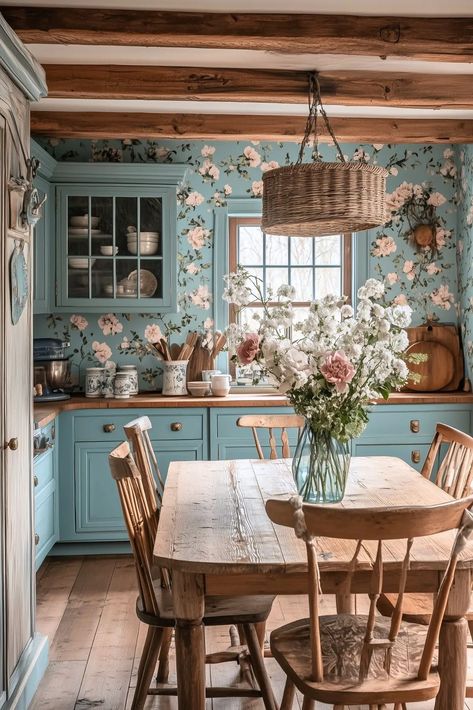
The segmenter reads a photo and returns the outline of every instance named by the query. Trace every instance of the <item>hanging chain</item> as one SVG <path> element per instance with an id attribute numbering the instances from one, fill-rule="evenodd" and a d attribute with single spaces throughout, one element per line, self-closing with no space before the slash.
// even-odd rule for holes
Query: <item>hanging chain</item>
<path id="1" fill-rule="evenodd" d="M 313 138 L 313 157 L 314 161 L 321 161 L 318 149 L 318 138 L 317 123 L 319 110 L 326 128 L 336 148 L 339 158 L 342 163 L 346 162 L 329 121 L 322 102 L 319 80 L 317 71 L 308 73 L 308 102 L 309 112 L 302 141 L 300 147 L 296 165 L 303 163 L 303 156 L 305 149 L 309 142 L 312 134 Z"/>

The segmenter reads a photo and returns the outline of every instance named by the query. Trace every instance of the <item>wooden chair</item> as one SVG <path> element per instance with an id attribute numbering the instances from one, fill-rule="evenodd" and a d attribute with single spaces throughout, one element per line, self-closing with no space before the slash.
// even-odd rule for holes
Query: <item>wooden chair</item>
<path id="1" fill-rule="evenodd" d="M 132 704 L 131 710 L 142 710 L 148 694 L 157 695 L 177 695 L 177 688 L 163 687 L 149 688 L 166 629 L 173 629 L 175 625 L 172 592 L 162 584 L 162 578 L 155 579 L 152 574 L 153 564 L 153 548 L 158 524 L 159 508 L 150 502 L 143 477 L 134 459 L 128 442 L 124 442 L 109 454 L 109 462 L 112 476 L 116 481 L 127 529 L 135 560 L 139 591 L 136 609 L 138 618 L 149 627 L 138 671 L 137 683 Z M 259 687 L 207 688 L 207 697 L 262 697 L 266 710 L 276 710 L 276 704 L 262 656 L 254 624 L 266 621 L 272 606 L 273 598 L 268 596 L 220 597 L 210 597 L 206 598 L 204 624 L 209 626 L 237 624 L 242 628 L 250 654 L 251 666 Z M 247 648 L 240 646 L 229 653 L 224 652 L 206 657 L 207 662 L 218 662 L 235 659 L 235 653 L 243 658 Z"/>
<path id="2" fill-rule="evenodd" d="M 291 710 L 296 686 L 304 697 L 303 710 L 310 710 L 316 701 L 333 704 L 335 710 L 342 710 L 350 705 L 369 705 L 370 710 L 385 710 L 386 703 L 394 703 L 395 710 L 404 710 L 407 703 L 434 699 L 438 693 L 440 681 L 438 674 L 431 669 L 434 653 L 456 568 L 457 557 L 473 527 L 471 513 L 465 511 L 473 502 L 473 496 L 436 506 L 356 509 L 311 505 L 303 505 L 300 497 L 296 496 L 289 501 L 269 500 L 266 505 L 267 514 L 274 523 L 294 528 L 297 536 L 306 542 L 308 560 L 309 608 L 310 618 L 296 621 L 273 631 L 271 635 L 271 647 L 274 657 L 288 677 L 280 710 Z M 316 537 L 340 538 L 341 530 L 350 555 L 354 554 L 346 577 L 349 583 L 357 567 L 359 558 L 362 553 L 366 569 L 366 555 L 372 562 L 370 586 L 370 606 L 368 615 L 349 615 L 319 616 L 320 581 L 318 571 Z M 411 546 L 416 538 L 452 529 L 459 529 L 448 566 L 440 586 L 428 628 L 402 621 L 403 598 L 409 566 Z M 376 603 L 383 586 L 383 550 L 385 541 L 390 541 L 387 556 L 391 558 L 395 544 L 403 561 L 399 571 L 398 599 L 394 614 L 390 620 L 375 615 Z"/>
<path id="3" fill-rule="evenodd" d="M 297 428 L 301 430 L 305 423 L 304 417 L 293 414 L 285 415 L 244 415 L 237 420 L 237 426 L 242 427 L 251 428 L 252 430 L 258 456 L 263 461 L 265 458 L 258 436 L 257 429 L 268 429 L 270 452 L 270 459 L 287 458 L 291 456 L 287 432 L 287 428 Z M 281 456 L 278 455 L 276 439 L 274 435 L 274 429 L 281 429 Z"/>
<path id="4" fill-rule="evenodd" d="M 421 475 L 431 480 L 433 468 L 443 446 L 447 446 L 433 482 L 455 498 L 463 497 L 472 493 L 473 471 L 473 437 L 447 425 L 439 423 L 421 471 Z M 433 596 L 429 594 L 406 594 L 404 598 L 403 610 L 403 620 L 426 625 L 430 622 L 433 606 Z M 385 616 L 392 617 L 397 601 L 397 596 L 393 594 L 382 594 L 378 601 L 378 610 Z M 467 618 L 471 636 L 473 637 L 473 596 Z M 473 697 L 473 689 L 468 689 L 468 696 Z"/>

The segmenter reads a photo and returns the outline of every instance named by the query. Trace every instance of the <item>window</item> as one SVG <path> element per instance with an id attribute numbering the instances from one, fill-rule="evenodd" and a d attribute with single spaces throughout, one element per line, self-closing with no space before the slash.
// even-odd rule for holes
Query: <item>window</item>
<path id="1" fill-rule="evenodd" d="M 230 221 L 229 265 L 232 272 L 240 265 L 252 274 L 262 279 L 265 291 L 270 286 L 274 291 L 283 283 L 291 284 L 296 290 L 294 305 L 296 313 L 303 318 L 310 301 L 330 293 L 351 295 L 351 235 L 338 235 L 312 238 L 302 237 L 290 237 L 266 235 L 261 231 L 261 218 L 251 217 L 232 217 Z M 249 329 L 256 328 L 256 323 L 252 323 L 252 315 L 259 306 L 244 308 L 242 316 Z M 230 309 L 230 321 L 235 321 L 235 311 Z"/>

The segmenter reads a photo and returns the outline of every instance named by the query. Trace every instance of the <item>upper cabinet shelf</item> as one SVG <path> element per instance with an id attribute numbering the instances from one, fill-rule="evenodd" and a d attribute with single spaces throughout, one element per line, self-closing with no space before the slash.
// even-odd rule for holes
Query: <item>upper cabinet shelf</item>
<path id="1" fill-rule="evenodd" d="M 56 221 L 53 233 L 47 235 L 45 241 L 52 240 L 56 266 L 56 290 L 54 307 L 57 312 L 69 312 L 80 309 L 90 313 L 111 310 L 122 312 L 174 312 L 177 307 L 177 255 L 176 190 L 185 175 L 186 166 L 79 163 L 56 163 L 51 179 L 54 189 L 50 191 L 55 204 Z M 36 258 L 40 261 L 41 255 L 36 251 Z"/>

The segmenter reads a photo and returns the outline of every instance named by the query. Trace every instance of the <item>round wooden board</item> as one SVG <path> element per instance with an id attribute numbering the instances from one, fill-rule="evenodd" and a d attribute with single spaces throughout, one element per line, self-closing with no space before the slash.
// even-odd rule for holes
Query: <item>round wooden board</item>
<path id="1" fill-rule="evenodd" d="M 425 341 L 416 341 L 407 348 L 406 354 L 425 354 L 429 357 L 426 361 L 418 364 L 408 363 L 409 370 L 420 375 L 420 379 L 417 383 L 409 381 L 407 388 L 414 391 L 425 392 L 439 391 L 448 385 L 454 376 L 455 372 L 455 362 L 453 353 L 445 346 L 439 342 L 423 340 Z"/>

